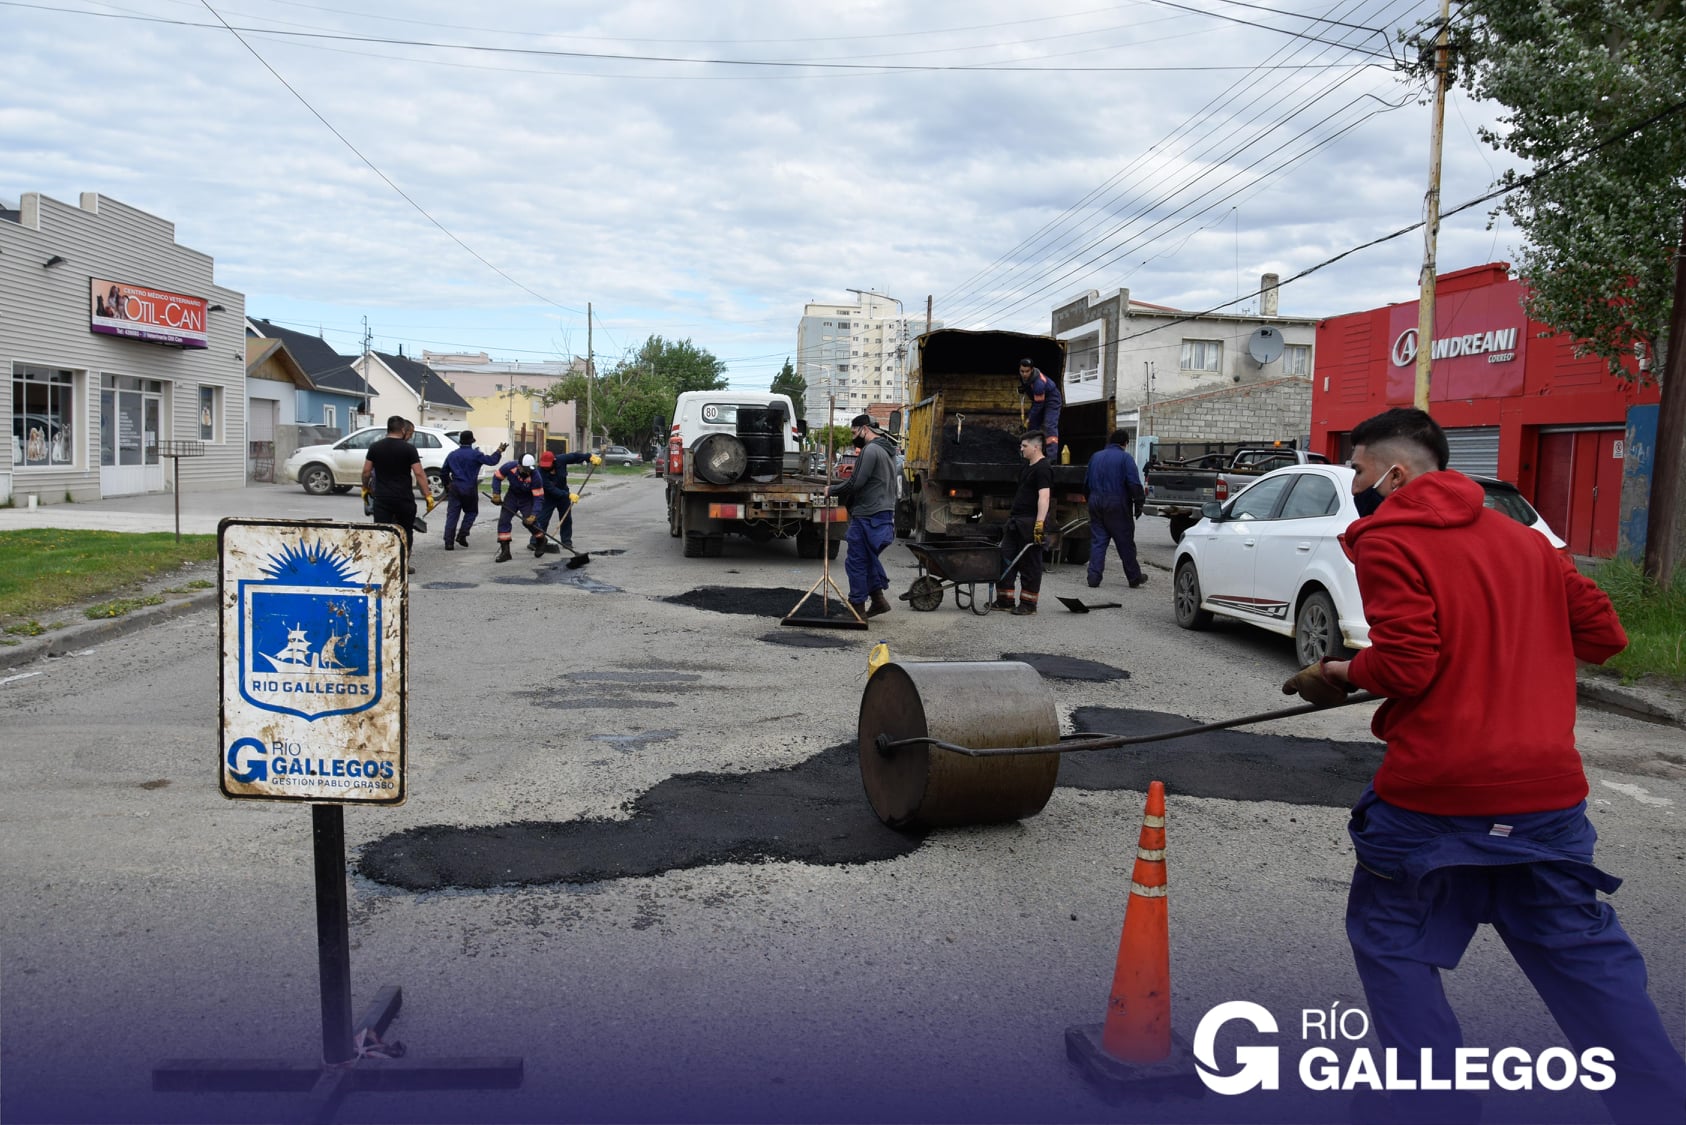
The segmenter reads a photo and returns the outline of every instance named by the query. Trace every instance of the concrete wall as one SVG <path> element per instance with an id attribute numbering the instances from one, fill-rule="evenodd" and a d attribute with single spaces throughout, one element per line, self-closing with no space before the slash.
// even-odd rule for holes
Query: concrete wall
<path id="1" fill-rule="evenodd" d="M 1143 433 L 1159 437 L 1163 441 L 1234 441 L 1291 439 L 1303 441 L 1309 435 L 1311 379 L 1297 376 L 1258 383 L 1247 383 L 1168 400 L 1156 400 L 1144 412 L 1141 427 Z"/>
<path id="2" fill-rule="evenodd" d="M 29 192 L 20 201 L 18 222 L 0 218 L 0 367 L 0 417 L 12 431 L 12 371 L 17 363 L 73 372 L 73 448 L 70 464 L 36 468 L 14 467 L 11 457 L 0 458 L 0 502 L 17 495 L 36 494 L 42 503 L 100 498 L 100 381 L 103 373 L 165 383 L 158 440 L 198 440 L 200 387 L 219 387 L 223 413 L 216 441 L 205 443 L 205 457 L 179 461 L 182 491 L 237 487 L 244 481 L 246 458 L 244 295 L 216 285 L 212 257 L 176 244 L 172 223 L 95 193 L 84 193 L 76 206 Z M 186 349 L 90 332 L 90 279 L 94 277 L 203 298 L 223 311 L 207 312 L 208 347 Z M 153 490 L 168 489 L 171 476 L 167 460 Z M 65 260 L 50 267 L 44 264 L 56 255 Z"/>

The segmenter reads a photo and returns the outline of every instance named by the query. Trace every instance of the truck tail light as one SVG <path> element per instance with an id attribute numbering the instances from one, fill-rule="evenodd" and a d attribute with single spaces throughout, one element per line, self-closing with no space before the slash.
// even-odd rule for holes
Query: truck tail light
<path id="1" fill-rule="evenodd" d="M 1229 487 L 1227 481 L 1221 476 L 1217 478 L 1214 489 L 1215 498 L 1219 503 L 1227 500 L 1229 493 Z"/>
<path id="2" fill-rule="evenodd" d="M 817 522 L 845 523 L 848 519 L 848 513 L 847 509 L 839 507 L 828 509 L 823 509 L 823 518 Z"/>
<path id="3" fill-rule="evenodd" d="M 744 518 L 744 505 L 711 503 L 708 508 L 710 518 L 717 519 L 739 519 Z"/>

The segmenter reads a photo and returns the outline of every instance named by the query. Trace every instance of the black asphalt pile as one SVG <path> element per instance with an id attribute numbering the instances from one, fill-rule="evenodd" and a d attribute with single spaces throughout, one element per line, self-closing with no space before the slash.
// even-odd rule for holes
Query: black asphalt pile
<path id="1" fill-rule="evenodd" d="M 803 597 L 807 590 L 784 588 L 754 588 L 719 586 L 705 586 L 663 599 L 670 603 L 722 613 L 784 618 Z M 821 596 L 817 592 L 803 603 L 796 619 L 848 618 L 850 614 L 845 605 L 834 595 L 829 601 L 830 615 L 824 614 Z"/>
<path id="2" fill-rule="evenodd" d="M 1019 462 L 1019 440 L 1017 432 L 1001 429 L 983 424 L 945 427 L 941 454 L 943 461 L 982 464 L 1013 464 Z"/>
<path id="3" fill-rule="evenodd" d="M 1125 680 L 1131 678 L 1128 671 L 1099 662 L 1053 654 L 1037 653 L 1003 653 L 1000 659 L 1004 661 L 1016 661 L 1029 664 L 1043 677 L 1062 680 L 1088 682 L 1107 682 Z"/>
<path id="4" fill-rule="evenodd" d="M 1230 729 L 1140 746 L 1063 755 L 1058 780 L 1059 786 L 1095 790 L 1145 790 L 1151 780 L 1163 780 L 1169 794 L 1246 801 L 1269 801 L 1339 807 L 1354 804 L 1382 761 L 1383 745 L 1377 742 L 1342 742 Z M 1135 736 L 1162 732 L 1199 723 L 1184 716 L 1137 710 L 1084 707 L 1071 716 L 1077 732 Z"/>
<path id="5" fill-rule="evenodd" d="M 805 633 L 792 631 L 780 631 L 765 634 L 758 638 L 763 642 L 791 647 L 813 649 L 824 649 L 847 648 L 861 643 L 861 637 L 854 640 L 828 634 Z"/>
<path id="6" fill-rule="evenodd" d="M 415 891 L 512 885 L 585 884 L 725 863 L 784 861 L 829 865 L 887 860 L 913 851 L 921 840 L 885 827 L 872 812 L 862 791 L 856 746 L 851 743 L 826 750 L 793 768 L 747 774 L 686 774 L 664 780 L 634 801 L 631 819 L 517 823 L 477 828 L 442 825 L 409 829 L 374 840 L 361 850 L 356 870 L 376 882 Z"/>

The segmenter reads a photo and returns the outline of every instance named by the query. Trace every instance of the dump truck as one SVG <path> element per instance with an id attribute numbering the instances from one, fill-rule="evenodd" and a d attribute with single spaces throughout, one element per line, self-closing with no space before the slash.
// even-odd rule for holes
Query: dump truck
<path id="1" fill-rule="evenodd" d="M 670 536 L 683 540 L 684 557 L 720 557 L 726 534 L 742 535 L 756 542 L 793 537 L 798 557 L 817 559 L 826 552 L 827 523 L 830 527 L 829 557 L 836 557 L 846 529 L 847 511 L 827 494 L 827 477 L 805 471 L 808 459 L 800 446 L 807 424 L 797 419 L 791 399 L 784 394 L 721 390 L 680 393 L 676 402 L 664 466 Z"/>
<path id="2" fill-rule="evenodd" d="M 1013 332 L 937 329 L 918 338 L 909 385 L 913 405 L 906 412 L 903 491 L 897 506 L 897 534 L 923 541 L 963 538 L 998 538 L 1006 522 L 1023 464 L 1018 452 L 1029 404 L 1019 390 L 1018 363 L 1025 356 L 1064 390 L 1066 343 L 1053 337 Z M 1087 558 L 1089 540 L 1084 482 L 1088 458 L 1103 446 L 1116 424 L 1113 399 L 1064 403 L 1059 426 L 1061 452 L 1053 467 L 1053 508 L 1047 522 L 1051 549 L 1061 549 L 1067 562 Z"/>

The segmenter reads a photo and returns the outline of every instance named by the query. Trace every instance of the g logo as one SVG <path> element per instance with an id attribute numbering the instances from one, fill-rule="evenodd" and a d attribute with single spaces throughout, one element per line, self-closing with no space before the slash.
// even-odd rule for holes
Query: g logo
<path id="1" fill-rule="evenodd" d="M 267 781 L 268 771 L 268 761 L 263 755 L 267 748 L 257 739 L 248 737 L 235 741 L 228 749 L 226 757 L 230 780 L 240 783 L 262 782 Z M 242 767 L 240 750 L 248 747 L 256 751 L 258 756 L 250 759 L 248 764 Z"/>
<path id="2" fill-rule="evenodd" d="M 1414 363 L 1418 348 L 1418 328 L 1408 328 L 1400 333 L 1394 342 L 1391 353 L 1392 360 L 1395 366 L 1405 367 Z"/>
<path id="3" fill-rule="evenodd" d="M 1192 1049 L 1198 1063 L 1197 1074 L 1207 1088 L 1221 1095 L 1237 1095 L 1259 1088 L 1274 1090 L 1279 1088 L 1278 1048 L 1273 1046 L 1239 1046 L 1234 1052 L 1240 1069 L 1232 1075 L 1219 1074 L 1214 1049 L 1218 1029 L 1231 1020 L 1245 1020 L 1257 1031 L 1275 1033 L 1279 1029 L 1271 1013 L 1260 1005 L 1247 1001 L 1229 1001 L 1214 1007 L 1201 1020 L 1196 1029 Z"/>

